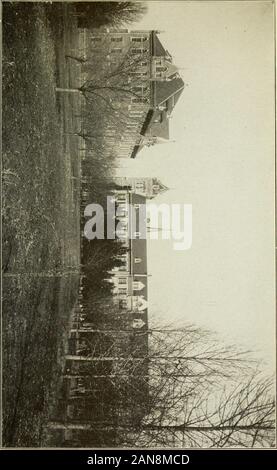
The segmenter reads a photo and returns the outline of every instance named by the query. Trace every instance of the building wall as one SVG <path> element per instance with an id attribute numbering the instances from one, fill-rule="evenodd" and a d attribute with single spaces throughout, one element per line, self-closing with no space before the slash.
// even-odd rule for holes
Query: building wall
<path id="1" fill-rule="evenodd" d="M 128 80 L 130 83 L 130 91 L 132 88 L 134 94 L 130 93 L 125 98 L 121 100 L 120 110 L 118 113 L 118 125 L 112 124 L 107 130 L 106 140 L 107 144 L 107 151 L 111 151 L 117 156 L 123 158 L 128 158 L 133 156 L 134 148 L 144 145 L 151 145 L 155 144 L 152 134 L 143 136 L 140 134 L 149 112 L 155 108 L 155 87 L 157 82 L 167 80 L 168 68 L 168 62 L 166 62 L 166 57 L 157 56 L 153 56 L 153 38 L 157 32 L 151 31 L 129 31 L 125 29 L 119 30 L 103 29 L 91 30 L 85 29 L 81 31 L 83 46 L 83 55 L 88 59 L 88 63 L 83 65 L 82 70 L 84 80 L 88 77 L 90 65 L 89 60 L 90 56 L 95 63 L 95 57 L 104 53 L 103 65 L 108 66 L 112 70 L 124 61 L 125 57 L 134 54 L 135 59 L 133 65 L 130 69 Z M 123 114 L 126 121 L 124 131 L 120 132 L 119 123 L 122 119 Z"/>
<path id="2" fill-rule="evenodd" d="M 133 213 L 130 209 L 130 204 L 138 210 L 141 205 L 145 207 L 146 197 L 142 195 L 133 193 L 129 189 L 115 190 L 114 197 L 117 208 L 119 203 L 124 213 L 124 217 L 119 217 L 120 223 L 124 219 L 126 230 L 126 245 L 128 249 L 126 254 L 121 255 L 122 266 L 116 268 L 112 271 L 113 293 L 115 297 L 115 301 L 119 304 L 121 308 L 132 311 L 137 313 L 137 318 L 143 319 L 143 321 L 147 321 L 147 281 L 148 277 L 147 270 L 147 243 L 146 238 L 131 239 L 129 235 L 138 229 L 140 225 L 139 218 L 139 212 L 136 212 L 136 226 L 134 226 Z"/>

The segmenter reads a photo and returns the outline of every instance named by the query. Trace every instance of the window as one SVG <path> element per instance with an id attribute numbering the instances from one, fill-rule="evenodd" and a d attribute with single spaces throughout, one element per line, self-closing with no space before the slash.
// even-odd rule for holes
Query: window
<path id="1" fill-rule="evenodd" d="M 126 266 L 122 265 L 120 266 L 119 267 L 119 271 L 126 271 Z"/>
<path id="2" fill-rule="evenodd" d="M 167 70 L 167 68 L 163 66 L 157 66 L 156 69 L 157 72 L 162 72 Z"/>
<path id="3" fill-rule="evenodd" d="M 117 210 L 116 217 L 120 218 L 124 218 L 123 219 L 127 217 L 127 211 L 125 210 Z"/>
<path id="4" fill-rule="evenodd" d="M 139 239 L 141 235 L 141 232 L 134 232 L 134 237 L 137 239 Z"/>
<path id="5" fill-rule="evenodd" d="M 131 53 L 136 54 L 142 54 L 147 52 L 147 49 L 143 48 L 132 48 L 131 51 Z"/>
<path id="6" fill-rule="evenodd" d="M 127 232 L 120 231 L 118 232 L 117 233 L 117 237 L 121 239 L 126 239 L 127 237 Z"/>
<path id="7" fill-rule="evenodd" d="M 141 263 L 142 259 L 137 257 L 136 256 L 134 260 L 135 264 Z"/>
<path id="8" fill-rule="evenodd" d="M 120 276 L 119 280 L 119 284 L 126 284 L 127 280 L 127 278 L 123 277 L 122 279 Z"/>
<path id="9" fill-rule="evenodd" d="M 126 294 L 126 289 L 122 288 L 119 288 L 118 291 L 119 294 Z"/>
<path id="10" fill-rule="evenodd" d="M 143 42 L 147 40 L 147 37 L 143 36 L 141 37 L 131 37 L 131 41 L 133 42 L 137 42 L 138 43 Z"/>
<path id="11" fill-rule="evenodd" d="M 147 103 L 148 101 L 148 99 L 144 97 L 132 97 L 132 102 L 135 103 Z"/>
<path id="12" fill-rule="evenodd" d="M 99 42 L 103 39 L 101 37 L 97 36 L 91 36 L 91 40 L 94 42 Z"/>
<path id="13" fill-rule="evenodd" d="M 131 71 L 131 73 L 140 77 L 147 76 L 147 71 Z"/>
<path id="14" fill-rule="evenodd" d="M 111 42 L 122 42 L 123 38 L 121 37 L 112 37 L 111 40 Z"/>
<path id="15" fill-rule="evenodd" d="M 113 54 L 118 54 L 122 53 L 122 49 L 120 48 L 112 48 L 110 52 Z"/>
<path id="16" fill-rule="evenodd" d="M 144 181 L 140 181 L 142 182 L 137 182 L 136 184 L 136 188 L 139 189 L 144 189 L 145 188 L 145 184 Z"/>
<path id="17" fill-rule="evenodd" d="M 118 194 L 117 196 L 117 200 L 120 201 L 126 201 L 126 195 L 124 194 Z"/>
<path id="18" fill-rule="evenodd" d="M 143 95 L 148 89 L 149 88 L 145 85 L 138 85 L 140 86 L 136 86 L 132 87 L 132 92 L 136 94 L 140 94 Z"/>
<path id="19" fill-rule="evenodd" d="M 162 77 L 162 73 L 160 72 L 156 72 L 156 76 L 157 78 L 161 78 Z"/>
<path id="20" fill-rule="evenodd" d="M 156 123 L 162 122 L 162 114 L 161 114 L 153 121 Z"/>
<path id="21" fill-rule="evenodd" d="M 123 299 L 122 298 L 119 302 L 119 307 L 124 309 L 127 308 L 127 300 Z"/>

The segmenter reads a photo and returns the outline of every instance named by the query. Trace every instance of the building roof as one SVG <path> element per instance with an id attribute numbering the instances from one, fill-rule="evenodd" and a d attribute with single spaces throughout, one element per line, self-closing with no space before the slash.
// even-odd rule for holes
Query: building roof
<path id="1" fill-rule="evenodd" d="M 169 140 L 170 136 L 169 127 L 169 117 L 180 97 L 184 88 L 184 83 L 178 72 L 178 68 L 172 63 L 172 58 L 168 52 L 163 46 L 158 37 L 156 31 L 152 31 L 151 36 L 151 52 L 152 56 L 158 56 L 166 58 L 166 64 L 169 71 L 168 80 L 156 80 L 151 82 L 152 98 L 152 109 L 150 109 L 142 126 L 140 133 L 143 136 L 151 136 L 166 140 Z M 142 141 L 134 147 L 130 158 L 135 158 L 138 152 L 139 153 L 146 144 Z M 159 110 L 158 107 L 166 104 L 166 110 Z"/>
<path id="2" fill-rule="evenodd" d="M 155 82 L 155 103 L 157 106 L 163 103 L 169 99 L 170 97 L 178 95 L 178 100 L 184 88 L 184 84 L 183 80 L 179 77 L 176 78 L 168 81 L 159 81 Z"/>
<path id="3" fill-rule="evenodd" d="M 153 178 L 153 182 L 154 184 L 159 186 L 159 194 L 163 192 L 165 192 L 169 190 L 169 188 L 165 185 L 158 179 L 157 178 Z"/>
<path id="4" fill-rule="evenodd" d="M 152 41 L 152 55 L 160 57 L 160 56 L 163 57 L 168 56 L 168 53 L 163 46 L 160 41 L 158 37 L 156 32 L 153 32 Z"/>
<path id="5" fill-rule="evenodd" d="M 147 124 L 147 127 L 144 123 L 144 127 L 141 131 L 141 135 L 150 135 L 163 138 L 168 140 L 169 138 L 169 122 L 166 111 L 164 111 L 155 110 L 152 114 L 150 119 Z"/>

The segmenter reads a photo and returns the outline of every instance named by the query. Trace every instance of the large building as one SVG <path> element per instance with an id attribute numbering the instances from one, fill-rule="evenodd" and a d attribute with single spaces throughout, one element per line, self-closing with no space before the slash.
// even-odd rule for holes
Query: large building
<path id="1" fill-rule="evenodd" d="M 84 39 L 84 55 L 87 60 L 83 66 L 83 73 L 88 79 L 92 69 L 91 64 L 97 62 L 97 53 L 100 57 L 104 53 L 105 59 L 99 67 L 99 80 L 101 84 L 97 90 L 104 98 L 115 104 L 117 99 L 120 103 L 119 108 L 111 110 L 115 115 L 115 122 L 108 126 L 106 140 L 118 157 L 135 158 L 144 147 L 168 142 L 170 138 L 170 119 L 173 111 L 184 89 L 184 83 L 170 53 L 163 46 L 158 36 L 159 31 L 129 31 L 124 29 L 120 30 L 83 30 Z M 97 77 L 92 79 L 97 81 Z"/>
<path id="2" fill-rule="evenodd" d="M 121 265 L 113 269 L 112 273 L 113 291 L 115 300 L 122 309 L 128 310 L 133 312 L 133 327 L 144 330 L 147 326 L 148 298 L 148 283 L 147 256 L 147 241 L 146 237 L 147 231 L 146 208 L 147 199 L 151 199 L 169 189 L 156 178 L 147 177 L 145 178 L 117 178 L 117 189 L 114 194 L 117 211 L 116 219 L 120 224 L 120 235 L 127 249 L 125 253 L 121 255 Z"/>

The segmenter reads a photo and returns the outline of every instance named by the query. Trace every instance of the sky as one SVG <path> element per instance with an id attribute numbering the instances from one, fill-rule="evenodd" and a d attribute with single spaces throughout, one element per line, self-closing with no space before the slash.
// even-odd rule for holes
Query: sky
<path id="1" fill-rule="evenodd" d="M 193 233 L 191 250 L 175 251 L 171 240 L 152 240 L 148 242 L 149 274 L 149 318 L 160 317 L 169 322 L 187 322 L 213 330 L 225 341 L 252 349 L 267 362 L 269 368 L 274 368 L 275 352 L 274 233 L 274 80 L 273 6 L 271 2 L 245 1 L 190 2 L 186 1 L 152 1 L 148 3 L 148 12 L 140 23 L 133 25 L 131 29 L 157 29 L 161 31 L 160 40 L 172 55 L 185 83 L 184 91 L 174 110 L 170 123 L 170 134 L 173 142 L 145 149 L 135 159 L 121 160 L 119 174 L 133 176 L 156 176 L 171 189 L 156 199 L 156 203 L 171 203 L 192 204 Z"/>

